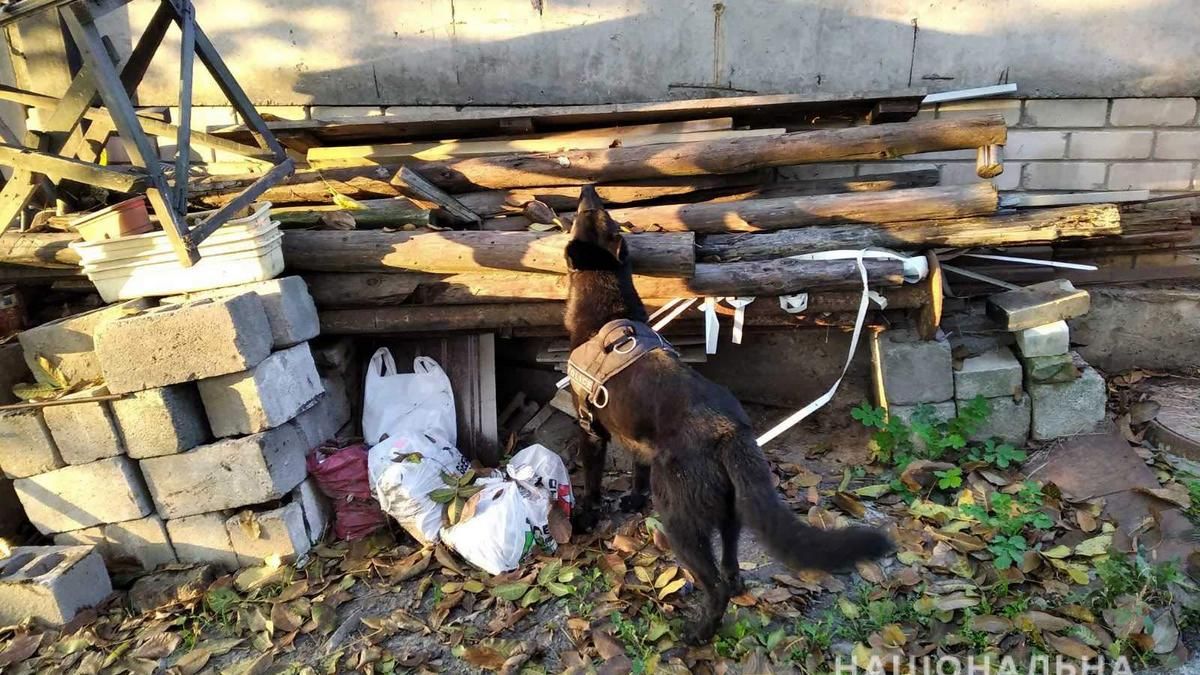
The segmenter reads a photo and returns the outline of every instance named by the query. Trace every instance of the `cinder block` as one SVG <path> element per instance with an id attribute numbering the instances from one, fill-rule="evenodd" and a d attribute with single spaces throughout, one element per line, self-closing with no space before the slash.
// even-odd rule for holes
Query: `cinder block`
<path id="1" fill-rule="evenodd" d="M 1111 131 L 1076 131 L 1071 134 L 1070 145 L 1068 157 L 1074 159 L 1148 159 L 1151 155 L 1151 151 L 1154 139 L 1154 132 L 1147 130 L 1115 130 Z"/>
<path id="2" fill-rule="evenodd" d="M 954 385 L 950 343 L 944 339 L 924 341 L 914 332 L 909 330 L 887 331 L 880 337 L 880 347 L 885 394 L 889 405 L 907 405 L 947 401 L 954 398 Z"/>
<path id="3" fill-rule="evenodd" d="M 299 503 L 303 511 L 306 529 L 311 543 L 315 545 L 321 540 L 325 531 L 332 519 L 332 508 L 327 497 L 317 488 L 314 478 L 305 479 L 292 493 L 292 499 L 295 503 Z"/>
<path id="4" fill-rule="evenodd" d="M 227 519 L 225 524 L 240 566 L 258 565 L 273 556 L 278 556 L 283 562 L 292 562 L 306 554 L 312 546 L 301 505 L 293 501 L 285 506 L 265 511 L 244 511 Z"/>
<path id="5" fill-rule="evenodd" d="M 311 119 L 323 121 L 335 121 L 347 119 L 366 117 L 383 117 L 383 109 L 379 106 L 318 106 L 310 106 Z"/>
<path id="6" fill-rule="evenodd" d="M 1023 125 L 1029 127 L 1058 127 L 1062 128 L 1083 127 L 1105 127 L 1108 111 L 1108 99 L 1047 99 L 1033 100 L 1025 100 Z"/>
<path id="7" fill-rule="evenodd" d="M 1158 190 L 1189 190 L 1192 183 L 1192 164 L 1188 162 L 1142 162 L 1138 163 L 1115 163 L 1111 166 L 1107 183 L 1109 188 L 1115 190 L 1139 189 Z"/>
<path id="8" fill-rule="evenodd" d="M 1070 382 L 1080 377 L 1081 371 L 1087 366 L 1077 354 L 1068 353 L 1022 359 L 1025 375 L 1025 384 L 1046 384 Z"/>
<path id="9" fill-rule="evenodd" d="M 1154 157 L 1158 159 L 1193 160 L 1200 157 L 1200 131 L 1194 130 L 1162 130 L 1157 132 Z"/>
<path id="10" fill-rule="evenodd" d="M 179 562 L 162 519 L 155 514 L 142 519 L 106 525 L 104 529 L 104 535 L 111 558 L 116 561 L 127 560 L 136 561 L 143 569 L 153 569 L 161 565 Z"/>
<path id="11" fill-rule="evenodd" d="M 124 399 L 113 401 L 111 407 L 121 432 L 127 453 L 131 458 L 140 459 L 182 452 L 207 442 L 211 439 L 207 418 L 195 385 L 188 383 L 140 391 Z"/>
<path id="12" fill-rule="evenodd" d="M 1009 132 L 1004 150 L 1005 159 L 1061 159 L 1066 155 L 1067 139 L 1067 133 L 1062 131 L 1022 130 L 1014 130 Z"/>
<path id="13" fill-rule="evenodd" d="M 953 400 L 935 403 L 924 403 L 912 405 L 889 405 L 888 411 L 889 415 L 897 417 L 907 424 L 911 423 L 913 415 L 922 407 L 928 407 L 939 421 L 946 421 L 954 418 L 957 414 L 956 402 Z"/>
<path id="14" fill-rule="evenodd" d="M 1023 184 L 1024 188 L 1032 190 L 1103 190 L 1106 184 L 1107 166 L 1104 162 L 1080 162 L 1031 162 L 1025 165 Z"/>
<path id="15" fill-rule="evenodd" d="M 86 546 L 93 547 L 107 562 L 110 558 L 110 552 L 109 543 L 106 536 L 104 524 L 83 529 L 55 534 L 53 538 L 55 546 Z"/>
<path id="16" fill-rule="evenodd" d="M 0 468 L 8 478 L 22 478 L 48 472 L 66 466 L 45 423 L 42 409 L 26 409 L 0 412 Z"/>
<path id="17" fill-rule="evenodd" d="M 1087 366 L 1080 378 L 1068 383 L 1030 385 L 1029 392 L 1032 399 L 1032 437 L 1037 440 L 1046 440 L 1091 432 L 1105 419 L 1107 394 L 1104 378 L 1094 369 Z"/>
<path id="18" fill-rule="evenodd" d="M 112 591 L 111 583 L 100 554 L 91 548 L 82 546 L 47 546 L 43 547 L 20 547 L 13 549 L 10 556 L 0 562 L 0 625 L 13 625 L 30 618 L 54 626 L 63 625 L 75 617 L 81 610 L 99 605 Z"/>
<path id="19" fill-rule="evenodd" d="M 29 370 L 38 372 L 37 359 L 41 355 L 72 384 L 96 380 L 103 378 L 101 367 L 94 350 L 94 335 L 100 327 L 130 312 L 149 307 L 152 301 L 142 299 L 107 307 L 76 315 L 28 329 L 17 335 Z"/>
<path id="20" fill-rule="evenodd" d="M 1008 348 L 1001 348 L 983 354 L 965 359 L 960 369 L 954 372 L 955 397 L 960 400 L 971 400 L 978 396 L 989 398 L 1005 396 L 1011 397 L 1022 390 L 1022 370 L 1020 364 Z"/>
<path id="21" fill-rule="evenodd" d="M 265 502 L 283 497 L 304 479 L 306 474 L 305 457 L 307 449 L 299 430 L 291 423 L 265 432 L 197 447 L 184 453 L 142 460 L 142 469 L 160 516 L 171 519 Z"/>
<path id="22" fill-rule="evenodd" d="M 951 119 L 973 117 L 988 114 L 1001 114 L 1004 118 L 1007 126 L 1017 126 L 1021 120 L 1022 101 L 1014 99 L 984 99 L 975 101 L 964 101 L 939 104 L 937 115 L 938 119 Z"/>
<path id="23" fill-rule="evenodd" d="M 1067 353 L 1069 349 L 1069 327 L 1065 320 L 1055 322 L 1018 331 L 1014 333 L 1016 344 L 1022 356 L 1028 358 L 1058 355 Z"/>
<path id="24" fill-rule="evenodd" d="M 108 402 L 97 401 L 45 407 L 43 411 L 45 421 L 64 461 L 69 464 L 80 465 L 123 454 L 124 448 Z M 98 387 L 67 395 L 63 400 L 91 397 L 107 394 L 107 389 Z"/>
<path id="25" fill-rule="evenodd" d="M 314 302 L 303 279 L 297 275 L 281 278 L 190 294 L 183 296 L 175 296 L 163 299 L 163 303 L 172 304 L 207 298 L 215 299 L 231 297 L 248 292 L 255 293 L 261 300 L 272 332 L 274 349 L 283 349 L 309 340 L 319 335 L 320 331 L 318 316 Z"/>
<path id="26" fill-rule="evenodd" d="M 199 390 L 213 434 L 220 437 L 258 432 L 284 424 L 312 405 L 322 391 L 320 379 L 307 344 L 302 344 L 271 355 L 248 371 L 206 379 L 199 382 Z"/>
<path id="27" fill-rule="evenodd" d="M 166 521 L 166 528 L 177 557 L 181 563 L 200 564 L 214 564 L 233 571 L 239 567 L 238 558 L 234 551 L 225 525 L 226 515 L 219 513 L 204 513 Z"/>
<path id="28" fill-rule="evenodd" d="M 32 524 L 44 535 L 77 530 L 99 524 L 115 523 L 143 518 L 153 512 L 152 503 L 135 462 L 124 455 L 82 465 L 70 466 L 36 476 L 14 480 L 14 486 Z"/>
<path id="29" fill-rule="evenodd" d="M 1109 123 L 1115 126 L 1179 126 L 1191 124 L 1196 116 L 1197 105 L 1195 98 L 1130 98 L 1126 99 L 1114 99 Z"/>
<path id="30" fill-rule="evenodd" d="M 33 377 L 24 359 L 23 350 L 19 342 L 12 342 L 0 345 L 0 405 L 16 403 L 18 398 L 11 391 L 14 385 L 33 381 Z"/>
<path id="31" fill-rule="evenodd" d="M 115 393 L 127 393 L 243 371 L 256 365 L 270 354 L 272 335 L 261 300 L 256 294 L 246 293 L 235 297 L 164 306 L 102 324 L 96 335 L 96 349 L 108 388 Z"/>
<path id="32" fill-rule="evenodd" d="M 982 442 L 992 438 L 997 438 L 1016 447 L 1024 445 L 1028 439 L 1031 427 L 1031 397 L 1022 391 L 1019 397 L 1007 396 L 988 399 L 990 413 L 988 417 L 977 429 L 969 440 Z M 960 400 L 959 405 L 965 405 L 968 401 Z"/>
<path id="33" fill-rule="evenodd" d="M 321 376 L 321 384 L 325 393 L 318 398 L 315 404 L 302 412 L 296 417 L 295 422 L 303 434 L 307 442 L 307 447 L 311 449 L 336 436 L 338 431 L 350 421 L 351 411 L 345 380 L 341 375 L 334 373 Z"/>
<path id="34" fill-rule="evenodd" d="M 1090 297 L 1086 291 L 1077 289 L 1067 280 L 1053 280 L 994 295 L 988 299 L 987 307 L 988 315 L 998 322 L 1005 329 L 1011 331 L 1021 330 L 1079 316 L 1087 312 L 1090 306 Z"/>

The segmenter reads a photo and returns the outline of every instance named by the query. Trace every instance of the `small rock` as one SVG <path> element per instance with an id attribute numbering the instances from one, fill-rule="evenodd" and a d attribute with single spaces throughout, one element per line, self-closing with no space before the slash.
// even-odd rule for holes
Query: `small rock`
<path id="1" fill-rule="evenodd" d="M 135 582 L 129 593 L 131 605 L 136 612 L 143 613 L 165 606 L 194 599 L 206 591 L 221 573 L 216 565 L 200 565 L 187 567 L 171 566 L 142 577 Z"/>

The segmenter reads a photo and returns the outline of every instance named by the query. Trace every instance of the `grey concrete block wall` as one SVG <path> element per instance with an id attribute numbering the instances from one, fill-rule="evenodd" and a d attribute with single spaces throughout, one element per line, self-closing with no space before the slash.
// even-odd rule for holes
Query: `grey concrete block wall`
<path id="1" fill-rule="evenodd" d="M 124 454 L 124 446 L 108 401 L 95 401 L 45 407 L 43 411 L 46 424 L 64 461 L 69 464 L 79 465 Z M 103 387 L 85 390 L 66 396 L 63 400 L 101 396 L 109 392 Z"/>
<path id="2" fill-rule="evenodd" d="M 14 486 L 31 523 L 43 534 L 67 532 L 101 524 L 115 523 L 139 519 L 153 512 L 153 504 L 136 463 L 124 455 L 82 465 L 68 466 L 57 470 L 14 481 Z"/>
<path id="3" fill-rule="evenodd" d="M 1171 284 L 1122 287 L 1099 287 L 1091 290 L 1092 306 L 1088 313 L 1070 321 L 1071 334 L 1081 356 L 1106 372 L 1115 373 L 1135 368 L 1170 371 L 1188 374 L 1200 374 L 1200 285 L 1181 287 Z"/>
<path id="4" fill-rule="evenodd" d="M 57 448 L 44 419 L 43 410 L 39 409 L 0 411 L 0 469 L 8 478 L 22 478 L 58 469 L 66 465 Z"/>
<path id="5" fill-rule="evenodd" d="M 0 562 L 0 624 L 12 625 L 31 619 L 55 626 L 66 624 L 82 610 L 96 606 L 112 592 L 111 582 L 100 554 L 89 547 L 48 547 L 16 547 L 9 557 Z"/>
<path id="6" fill-rule="evenodd" d="M 284 424 L 312 405 L 324 391 L 308 344 L 301 344 L 272 354 L 247 371 L 204 379 L 197 384 L 213 434 L 219 437 L 260 432 Z"/>
<path id="7" fill-rule="evenodd" d="M 1017 447 L 1024 445 L 1029 438 L 1031 427 L 1031 414 L 1032 406 L 1031 397 L 1022 391 L 1019 396 L 1005 396 L 988 399 L 990 413 L 988 417 L 976 430 L 969 440 L 980 442 L 993 438 L 998 438 Z M 968 402 L 959 400 L 959 406 Z"/>
<path id="8" fill-rule="evenodd" d="M 301 433 L 292 423 L 268 431 L 241 438 L 229 439 L 198 447 L 183 453 L 147 459 L 141 462 L 141 468 L 160 516 L 170 519 L 261 503 L 283 497 L 300 483 L 306 476 L 305 457 L 308 449 Z"/>
<path id="9" fill-rule="evenodd" d="M 120 429 L 127 453 L 131 458 L 142 459 L 185 451 L 212 439 L 207 419 L 195 384 L 188 383 L 135 392 L 123 399 L 111 402 L 111 407 Z"/>
<path id="10" fill-rule="evenodd" d="M 1020 364 L 1006 346 L 980 355 L 964 359 L 960 366 L 954 373 L 955 397 L 961 400 L 970 400 L 976 397 L 993 398 L 1006 396 L 1011 397 L 1020 392 L 1022 385 L 1022 370 Z"/>
<path id="11" fill-rule="evenodd" d="M 252 292 L 229 298 L 198 301 L 155 308 L 136 315 L 123 317 L 100 326 L 95 339 L 96 352 L 108 388 L 114 393 L 126 393 L 243 371 L 256 365 L 270 353 L 272 335 L 261 299 Z"/>
<path id="12" fill-rule="evenodd" d="M 312 545 L 301 504 L 297 500 L 283 506 L 267 510 L 243 512 L 228 518 L 224 523 L 241 567 L 259 564 L 275 556 L 285 562 L 292 562 L 306 554 Z"/>

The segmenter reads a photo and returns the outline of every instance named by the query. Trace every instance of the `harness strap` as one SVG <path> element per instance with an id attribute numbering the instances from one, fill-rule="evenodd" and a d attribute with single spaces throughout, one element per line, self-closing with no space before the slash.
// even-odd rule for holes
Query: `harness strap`
<path id="1" fill-rule="evenodd" d="M 673 347 L 647 324 L 626 319 L 620 319 L 607 323 L 590 339 L 573 350 L 568 360 L 568 379 L 579 400 L 579 420 L 585 431 L 589 431 L 594 414 L 592 410 L 605 408 L 610 400 L 605 383 L 651 352 L 662 350 L 676 353 Z"/>

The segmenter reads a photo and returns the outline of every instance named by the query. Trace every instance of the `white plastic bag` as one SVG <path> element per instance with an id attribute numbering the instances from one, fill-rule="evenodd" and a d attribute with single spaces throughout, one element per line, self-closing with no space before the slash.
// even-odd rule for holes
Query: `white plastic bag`
<path id="1" fill-rule="evenodd" d="M 529 523 L 530 515 L 526 500 L 518 483 L 500 478 L 481 478 L 475 483 L 486 487 L 471 499 L 477 500 L 473 516 L 441 531 L 442 540 L 470 563 L 494 575 L 515 569 L 534 543 L 534 537 Z"/>
<path id="2" fill-rule="evenodd" d="M 411 535 L 423 544 L 437 542 L 446 506 L 430 499 L 430 493 L 444 486 L 442 472 L 459 477 L 469 469 L 469 463 L 452 444 L 429 435 L 402 431 L 393 434 L 370 449 L 368 459 L 368 469 L 372 491 L 383 511 L 393 518 Z"/>
<path id="3" fill-rule="evenodd" d="M 549 504 L 563 510 L 569 517 L 574 506 L 574 500 L 570 474 L 560 456 L 548 448 L 540 444 L 534 444 L 523 449 L 513 456 L 509 462 L 506 469 L 509 476 L 527 485 L 535 487 L 542 491 L 548 499 Z"/>
<path id="4" fill-rule="evenodd" d="M 365 442 L 372 447 L 385 437 L 405 431 L 428 435 L 448 441 L 452 447 L 456 444 L 456 427 L 455 408 L 450 380 L 436 361 L 428 357 L 416 357 L 413 362 L 413 373 L 398 373 L 392 356 L 388 348 L 379 348 L 369 361 L 364 387 L 363 429 Z"/>

